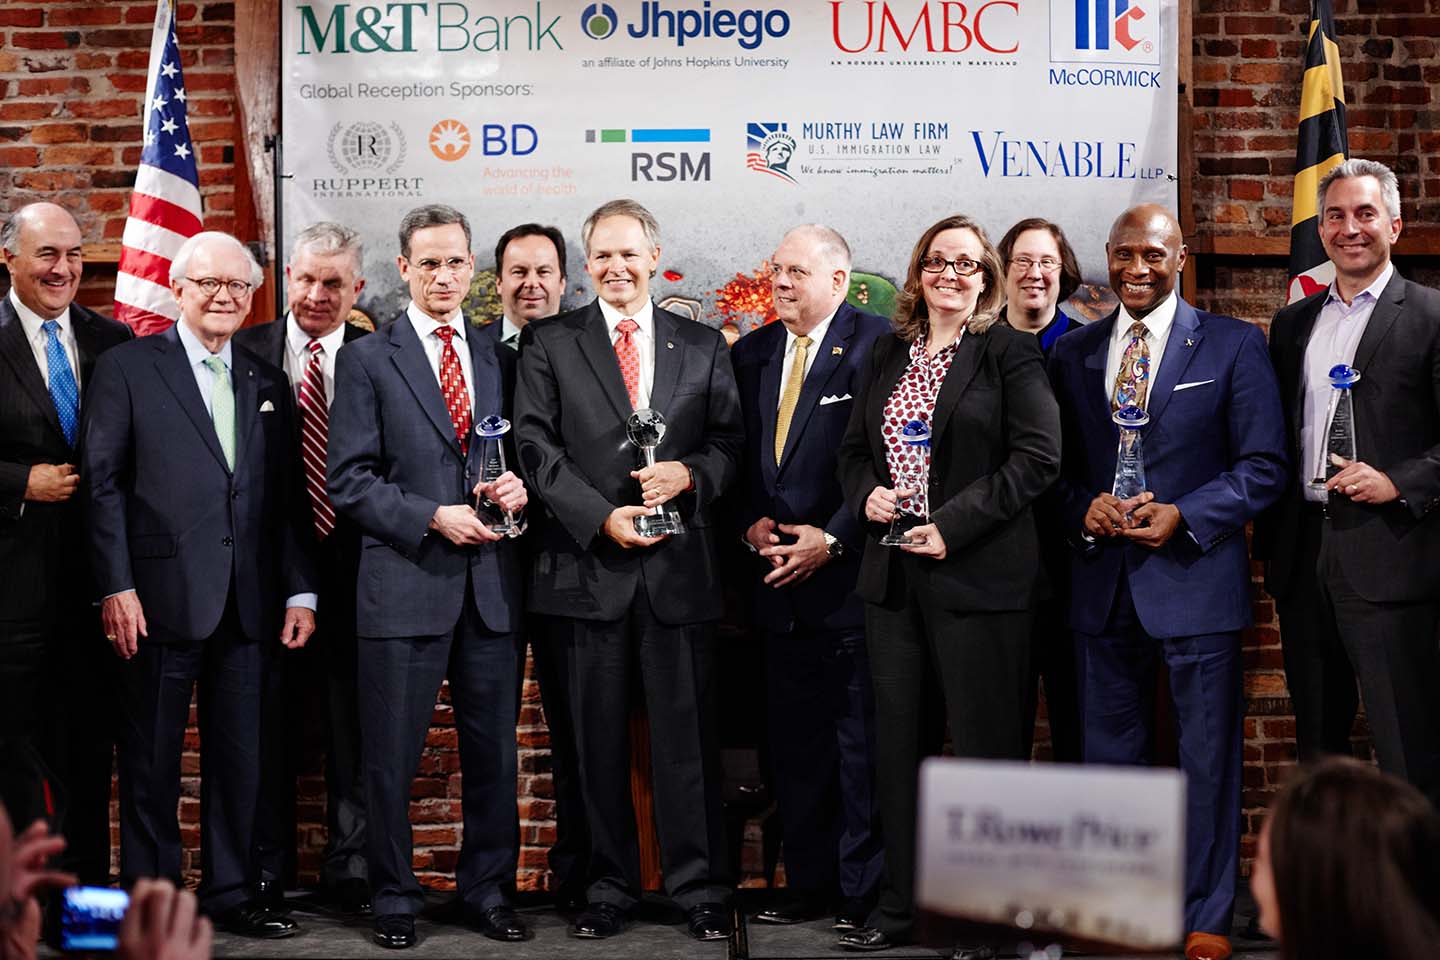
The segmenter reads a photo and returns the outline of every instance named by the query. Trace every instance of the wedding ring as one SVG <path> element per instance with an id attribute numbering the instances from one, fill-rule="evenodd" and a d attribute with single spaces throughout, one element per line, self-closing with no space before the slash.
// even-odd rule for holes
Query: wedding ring
<path id="1" fill-rule="evenodd" d="M 117 636 L 112 634 L 107 634 L 106 637 L 107 641 L 114 643 L 117 640 Z"/>
<path id="2" fill-rule="evenodd" d="M 1356 492 L 1358 488 L 1358 484 L 1353 483 L 1348 486 L 1347 490 L 1350 494 Z"/>

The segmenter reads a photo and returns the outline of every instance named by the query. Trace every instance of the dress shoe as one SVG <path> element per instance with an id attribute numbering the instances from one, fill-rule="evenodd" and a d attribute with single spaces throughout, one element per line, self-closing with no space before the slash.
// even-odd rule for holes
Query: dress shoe
<path id="1" fill-rule="evenodd" d="M 416 943 L 415 924 L 414 916 L 409 914 L 382 914 L 375 917 L 373 927 L 373 941 L 384 948 L 401 949 L 413 947 Z"/>
<path id="2" fill-rule="evenodd" d="M 469 925 L 491 939 L 504 942 L 517 942 L 529 939 L 530 929 L 509 904 L 500 904 L 483 910 L 467 910 L 467 921 Z"/>
<path id="3" fill-rule="evenodd" d="M 284 891 L 282 886 L 276 879 L 262 879 L 257 883 L 255 896 L 252 902 L 257 905 L 277 910 L 284 909 Z"/>
<path id="4" fill-rule="evenodd" d="M 955 945 L 950 960 L 995 960 L 996 953 L 993 947 L 987 945 L 971 946 Z"/>
<path id="5" fill-rule="evenodd" d="M 221 930 L 242 936 L 259 939 L 278 939 L 290 937 L 296 934 L 299 928 L 295 921 L 277 911 L 254 902 L 250 902 L 230 908 L 214 918 L 215 926 Z"/>
<path id="6" fill-rule="evenodd" d="M 729 909 L 722 903 L 713 902 L 696 905 L 687 911 L 686 917 L 689 934 L 697 941 L 723 940 L 729 937 L 731 932 Z"/>
<path id="7" fill-rule="evenodd" d="M 1202 932 L 1192 932 L 1187 935 L 1184 954 L 1187 960 L 1228 960 L 1233 951 L 1229 938 L 1221 935 Z"/>
<path id="8" fill-rule="evenodd" d="M 885 950 L 894 947 L 898 944 L 879 928 L 871 927 L 863 927 L 842 933 L 838 939 L 838 946 L 843 949 L 864 952 Z"/>
<path id="9" fill-rule="evenodd" d="M 854 898 L 845 898 L 840 905 L 836 913 L 833 929 L 844 931 L 858 930 L 866 926 L 870 910 L 868 903 L 864 899 Z"/>
<path id="10" fill-rule="evenodd" d="M 573 937 L 588 939 L 602 939 L 614 936 L 622 932 L 625 924 L 625 914 L 620 908 L 605 902 L 589 903 L 572 924 L 570 932 Z"/>
<path id="11" fill-rule="evenodd" d="M 792 899 L 759 911 L 751 918 L 756 922 L 769 924 L 786 925 L 808 922 L 823 916 L 826 911 L 826 904 L 818 899 L 801 897 Z"/>
<path id="12" fill-rule="evenodd" d="M 563 886 L 554 895 L 555 906 L 558 911 L 569 913 L 577 913 L 585 909 L 587 902 L 586 894 L 584 889 L 575 889 Z"/>

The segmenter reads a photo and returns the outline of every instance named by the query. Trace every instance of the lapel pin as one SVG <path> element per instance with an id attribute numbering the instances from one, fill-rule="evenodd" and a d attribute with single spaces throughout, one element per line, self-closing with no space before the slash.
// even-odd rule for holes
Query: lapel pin
<path id="1" fill-rule="evenodd" d="M 832 356 L 842 356 L 844 351 L 844 347 L 836 345 L 832 349 Z"/>
<path id="2" fill-rule="evenodd" d="M 672 341 L 667 341 L 666 345 L 668 350 L 669 349 L 674 349 L 674 345 Z"/>
<path id="3" fill-rule="evenodd" d="M 1190 338 L 1185 339 L 1185 346 L 1190 347 L 1194 346 L 1194 340 Z"/>

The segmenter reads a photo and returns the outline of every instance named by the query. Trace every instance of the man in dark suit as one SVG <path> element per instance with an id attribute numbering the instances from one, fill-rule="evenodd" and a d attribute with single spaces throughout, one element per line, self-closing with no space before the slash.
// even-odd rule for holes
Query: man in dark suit
<path id="1" fill-rule="evenodd" d="M 513 351 L 470 330 L 461 310 L 473 272 L 470 226 L 462 214 L 446 205 L 428 205 L 411 210 L 401 222 L 398 267 L 413 297 L 407 310 L 377 334 L 347 345 L 339 354 L 329 436 L 328 492 L 337 510 L 359 526 L 362 533 L 357 605 L 362 756 L 375 939 L 382 947 L 405 948 L 415 944 L 414 916 L 423 908 L 424 894 L 413 873 L 409 798 L 441 684 L 448 676 L 464 780 L 462 845 L 455 874 L 467 922 L 497 941 L 523 941 L 530 933 L 507 900 L 517 867 L 519 836 L 516 797 L 515 703 L 522 579 L 518 546 L 483 523 L 473 505 L 482 496 L 512 511 L 525 507 L 525 486 L 508 470 L 498 481 L 479 483 L 484 446 L 474 428 L 486 416 L 507 414 L 514 366 Z"/>
<path id="2" fill-rule="evenodd" d="M 757 914 L 756 921 L 786 924 L 813 919 L 839 902 L 837 929 L 862 927 L 872 907 L 883 860 L 875 780 L 874 698 L 865 644 L 863 603 L 853 594 L 864 537 L 857 516 L 847 509 L 836 474 L 836 454 L 875 339 L 890 330 L 889 321 L 848 305 L 851 253 L 842 236 L 830 228 L 811 224 L 788 231 L 771 258 L 773 302 L 780 320 L 743 337 L 732 353 L 746 429 L 739 510 L 745 543 L 761 558 L 754 576 L 751 621 L 765 633 L 766 681 L 771 757 L 783 828 L 786 882 L 793 898 Z"/>
<path id="3" fill-rule="evenodd" d="M 320 880 L 323 895 L 347 914 L 369 909 L 369 885 L 365 856 L 365 809 L 360 767 L 359 714 L 356 699 L 355 595 L 360 553 L 358 528 L 336 513 L 325 491 L 325 464 L 329 409 L 334 393 L 335 358 L 342 346 L 364 335 L 365 331 L 345 321 L 364 286 L 362 244 L 357 233 L 337 223 L 319 222 L 299 232 L 286 269 L 288 313 L 281 321 L 241 329 L 234 340 L 284 371 L 296 397 L 299 428 L 294 444 L 314 514 L 312 529 L 320 594 L 317 633 L 301 651 L 274 650 L 266 663 L 266 728 L 260 822 L 257 827 L 261 898 L 276 903 L 295 874 L 295 789 L 306 728 L 324 729 L 327 839 Z"/>
<path id="4" fill-rule="evenodd" d="M 224 929 L 259 937 L 290 936 L 296 924 L 250 899 L 256 875 L 253 848 L 260 778 L 262 648 L 268 644 L 302 647 L 314 629 L 315 583 L 309 550 L 311 517 L 294 452 L 294 404 L 284 373 L 231 340 L 249 311 L 263 274 L 243 244 L 227 234 L 205 231 L 183 243 L 169 274 L 182 319 L 172 328 L 107 352 L 97 364 L 85 424 L 82 473 L 89 493 L 92 555 L 106 636 L 121 659 L 123 710 L 120 739 L 121 872 L 125 882 L 148 876 L 180 880 L 182 845 L 177 815 L 183 746 L 193 685 L 198 681 L 201 752 L 201 906 Z"/>
<path id="5" fill-rule="evenodd" d="M 1106 246 L 1111 284 L 1122 304 L 1108 317 L 1059 339 L 1048 363 L 1062 418 L 1064 445 L 1061 478 L 1056 487 L 1063 529 L 1079 549 L 1072 556 L 1070 622 L 1076 636 L 1086 763 L 1143 763 L 1150 738 L 1148 697 L 1158 660 L 1166 662 L 1179 726 L 1181 765 L 1187 776 L 1187 958 L 1221 960 L 1228 955 L 1238 859 L 1242 730 L 1240 631 L 1252 621 L 1245 524 L 1280 495 L 1287 473 L 1278 393 L 1261 330 L 1241 321 L 1196 310 L 1174 292 L 1187 255 L 1179 226 L 1165 209 L 1149 205 L 1133 208 L 1116 219 Z M 1122 502 L 1112 494 L 1119 432 L 1111 417 L 1116 406 L 1138 406 L 1150 415 L 1143 433 L 1146 492 Z"/>
<path id="6" fill-rule="evenodd" d="M 1327 288 L 1279 311 L 1272 322 L 1270 350 L 1281 388 L 1287 438 L 1297 469 L 1282 501 L 1265 516 L 1256 534 L 1266 558 L 1267 588 L 1277 599 L 1287 679 L 1295 712 L 1301 760 L 1313 760 L 1325 753 L 1348 753 L 1359 685 L 1379 764 L 1440 802 L 1440 652 L 1437 648 L 1440 602 L 1440 491 L 1440 294 L 1400 277 L 1389 257 L 1403 226 L 1396 176 L 1383 164 L 1353 158 L 1331 170 L 1319 184 L 1317 204 L 1321 241 L 1335 268 L 1334 282 Z M 1357 368 L 1362 377 L 1353 388 L 1355 456 L 1334 461 L 1327 456 L 1329 368 L 1342 362 Z"/>
<path id="7" fill-rule="evenodd" d="M 640 895 L 639 854 L 629 786 L 628 723 L 632 670 L 638 662 L 651 729 L 657 823 L 667 892 L 687 913 L 689 931 L 700 940 L 728 936 L 722 860 L 725 847 L 714 717 L 714 623 L 722 613 L 710 508 L 734 479 L 743 426 L 728 351 L 718 332 L 654 307 L 648 289 L 659 259 L 658 225 L 648 210 L 632 200 L 605 203 L 587 219 L 582 232 L 588 271 L 599 295 L 589 306 L 525 328 L 516 396 L 516 433 L 522 468 L 554 521 L 543 526 L 532 573 L 529 609 L 563 617 L 573 719 L 580 757 L 582 789 L 592 836 L 588 906 L 571 928 L 575 936 L 598 939 L 619 933 Z M 640 469 L 640 451 L 626 440 L 630 413 L 645 407 L 662 413 L 668 425 L 654 465 Z M 670 537 L 641 537 L 633 521 L 662 504 L 679 513 L 686 531 Z"/>
<path id="8" fill-rule="evenodd" d="M 0 713 L 0 741 L 9 740 L 6 753 L 40 756 L 59 782 L 50 791 L 65 801 L 60 831 L 68 841 L 65 862 L 88 885 L 108 884 L 110 861 L 109 803 L 113 737 L 113 663 L 105 650 L 96 611 L 86 600 L 92 592 L 76 467 L 80 420 L 97 356 L 134 336 L 128 327 L 74 304 L 82 269 L 82 233 L 69 213 L 53 203 L 35 203 L 19 208 L 0 230 L 0 242 L 12 289 L 0 303 L 0 570 Z M 22 828 L 49 811 L 42 808 L 11 811 Z M 24 776 L 14 770 L 1 776 L 13 789 Z"/>

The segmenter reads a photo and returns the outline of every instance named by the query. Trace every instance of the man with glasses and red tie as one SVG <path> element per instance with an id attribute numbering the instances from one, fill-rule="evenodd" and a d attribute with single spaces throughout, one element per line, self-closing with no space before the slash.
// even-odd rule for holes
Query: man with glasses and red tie
<path id="1" fill-rule="evenodd" d="M 337 356 L 334 405 L 330 408 L 327 489 L 337 512 L 362 530 L 357 600 L 358 688 L 375 942 L 390 949 L 412 947 L 425 893 L 413 874 L 409 798 L 441 684 L 448 676 L 464 780 L 462 845 L 455 871 L 465 922 L 494 940 L 519 942 L 531 934 L 508 900 L 517 867 L 519 834 L 516 788 L 515 706 L 522 576 L 518 545 L 493 530 L 475 512 L 477 497 L 517 512 L 527 504 L 524 484 L 508 470 L 494 481 L 479 483 L 483 447 L 475 426 L 490 415 L 507 417 L 515 352 L 469 327 L 461 309 L 474 272 L 470 225 L 461 212 L 439 204 L 415 208 L 401 220 L 398 268 L 413 298 L 406 310 L 381 331 L 346 346 Z"/>
<path id="2" fill-rule="evenodd" d="M 572 714 L 580 762 L 582 793 L 592 834 L 587 908 L 571 926 L 575 937 L 604 938 L 619 934 L 641 894 L 637 835 L 630 794 L 628 712 L 633 696 L 644 695 L 651 730 L 657 825 L 667 893 L 686 912 L 689 934 L 702 941 L 727 937 L 724 827 L 720 811 L 718 751 L 714 722 L 717 675 L 714 625 L 723 610 L 711 513 L 716 499 L 735 480 L 742 433 L 740 407 L 726 342 L 717 331 L 655 307 L 648 289 L 660 255 L 658 223 L 650 212 L 633 200 L 616 200 L 598 207 L 581 228 L 587 269 L 599 297 L 581 309 L 525 326 L 516 396 L 516 433 L 522 468 L 548 510 L 532 571 L 529 609 L 556 616 L 568 660 Z M 627 424 L 633 412 L 650 408 L 667 422 L 653 465 L 641 468 L 640 452 L 627 438 Z M 685 532 L 661 537 L 641 536 L 634 520 L 667 503 L 679 513 Z M 637 666 L 643 691 L 630 683 Z"/>

